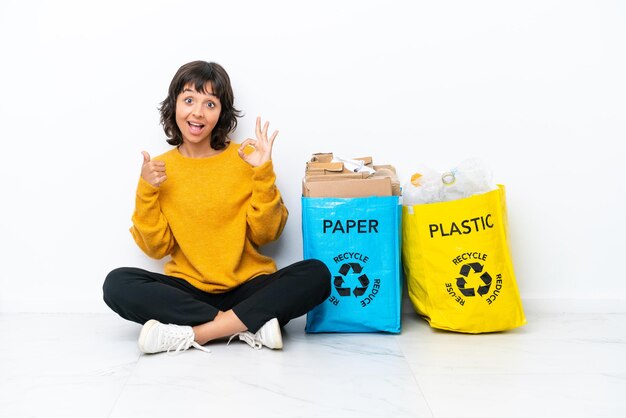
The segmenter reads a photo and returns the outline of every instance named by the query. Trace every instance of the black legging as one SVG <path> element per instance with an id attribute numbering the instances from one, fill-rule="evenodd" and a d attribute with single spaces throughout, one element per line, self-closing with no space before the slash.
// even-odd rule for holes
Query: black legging
<path id="1" fill-rule="evenodd" d="M 303 315 L 330 296 L 330 273 L 325 264 L 313 259 L 298 262 L 270 274 L 258 276 L 234 289 L 225 293 L 211 294 L 198 289 L 182 279 L 131 267 L 124 267 L 113 270 L 107 275 L 103 287 L 103 297 L 106 304 L 123 318 L 142 324 L 151 319 L 155 319 L 163 323 L 194 326 L 213 320 L 219 311 L 226 311 L 231 309 L 253 334 L 268 321 L 276 317 L 281 325 L 285 325 L 289 320 Z"/>

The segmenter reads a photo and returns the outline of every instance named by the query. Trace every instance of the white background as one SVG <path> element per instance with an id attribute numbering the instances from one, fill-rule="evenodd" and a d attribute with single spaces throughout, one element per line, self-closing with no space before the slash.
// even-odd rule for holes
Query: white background
<path id="1" fill-rule="evenodd" d="M 155 156 L 169 149 L 160 126 L 157 106 L 165 98 L 170 80 L 180 65 L 198 59 L 221 63 L 233 81 L 237 106 L 246 113 L 233 137 L 238 142 L 253 134 L 255 116 L 261 115 L 280 131 L 273 154 L 279 185 L 291 215 L 282 239 L 266 248 L 281 267 L 302 258 L 300 194 L 304 163 L 312 153 L 332 151 L 344 157 L 373 156 L 376 163 L 394 164 L 404 184 L 418 164 L 445 171 L 466 158 L 480 156 L 493 168 L 495 181 L 506 185 L 513 261 L 522 298 L 623 299 L 626 289 L 625 164 L 626 114 L 626 5 L 616 1 L 326 1 L 133 1 L 3 0 L 0 4 L 0 112 L 2 152 L 0 163 L 0 311 L 108 311 L 101 299 L 101 284 L 108 271 L 119 266 L 137 266 L 160 271 L 163 263 L 147 259 L 134 244 L 128 231 L 143 149 Z"/>

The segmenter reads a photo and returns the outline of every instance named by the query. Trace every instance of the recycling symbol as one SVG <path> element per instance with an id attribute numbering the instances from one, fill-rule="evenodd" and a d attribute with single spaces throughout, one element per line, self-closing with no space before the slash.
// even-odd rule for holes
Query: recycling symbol
<path id="1" fill-rule="evenodd" d="M 488 293 L 492 282 L 492 279 L 488 272 L 482 272 L 484 266 L 479 263 L 469 263 L 463 265 L 460 270 L 461 277 L 456 278 L 456 283 L 458 288 L 463 295 L 467 297 L 473 296 L 477 293 L 482 296 Z M 473 271 L 473 276 L 480 274 L 480 278 L 483 284 L 478 286 L 477 289 L 470 287 L 466 287 L 468 283 L 467 279 Z"/>
<path id="2" fill-rule="evenodd" d="M 356 298 L 357 297 L 362 296 L 366 291 L 369 284 L 369 279 L 366 274 L 361 274 L 363 267 L 357 263 L 344 263 L 339 270 L 339 275 L 334 276 L 334 286 L 340 296 L 350 296 L 351 292 L 351 287 L 346 287 L 346 279 L 350 276 L 355 275 L 359 275 L 357 279 L 360 285 L 361 286 L 355 286 L 352 292 Z"/>

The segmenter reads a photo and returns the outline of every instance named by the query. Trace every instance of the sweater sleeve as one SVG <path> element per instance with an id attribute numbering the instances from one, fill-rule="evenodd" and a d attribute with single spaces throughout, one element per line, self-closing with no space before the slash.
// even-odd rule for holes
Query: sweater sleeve
<path id="1" fill-rule="evenodd" d="M 131 220 L 133 224 L 130 231 L 136 243 L 148 256 L 156 259 L 160 259 L 171 253 L 175 245 L 175 241 L 168 224 L 167 220 L 161 212 L 159 200 L 159 188 L 152 186 L 141 177 L 137 188 L 135 210 Z"/>
<path id="2" fill-rule="evenodd" d="M 253 175 L 252 194 L 249 207 L 247 213 L 247 221 L 249 228 L 249 237 L 253 243 L 259 246 L 277 239 L 282 232 L 286 223 L 288 216 L 288 210 L 284 204 L 280 193 L 275 184 L 276 177 L 273 168 L 273 164 L 271 160 L 262 165 L 254 168 L 253 169 Z"/>

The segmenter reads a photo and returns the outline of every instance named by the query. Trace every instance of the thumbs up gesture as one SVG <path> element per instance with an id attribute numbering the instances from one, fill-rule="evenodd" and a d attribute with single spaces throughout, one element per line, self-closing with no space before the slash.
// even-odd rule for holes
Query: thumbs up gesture
<path id="1" fill-rule="evenodd" d="M 150 156 L 147 151 L 142 151 L 143 158 L 143 162 L 141 171 L 141 175 L 144 180 L 150 184 L 155 187 L 159 187 L 167 178 L 165 171 L 165 161 L 151 160 Z"/>

